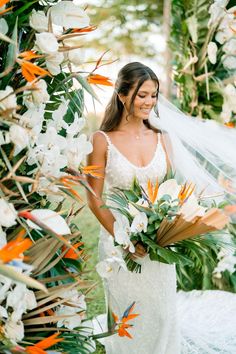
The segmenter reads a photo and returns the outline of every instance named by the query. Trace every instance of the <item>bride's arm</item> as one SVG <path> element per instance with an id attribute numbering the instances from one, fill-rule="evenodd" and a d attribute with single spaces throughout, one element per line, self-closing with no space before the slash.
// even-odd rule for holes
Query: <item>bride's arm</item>
<path id="1" fill-rule="evenodd" d="M 113 226 L 115 219 L 113 215 L 109 209 L 103 209 L 100 207 L 106 203 L 102 200 L 102 196 L 104 185 L 104 178 L 86 177 L 89 183 L 96 194 L 96 198 L 91 192 L 87 191 L 87 197 L 88 205 L 91 210 L 98 220 L 107 231 L 113 236 L 114 236 L 113 230 Z M 93 149 L 92 153 L 88 156 L 87 163 L 89 165 L 99 165 L 103 174 L 105 178 L 106 155 L 107 151 L 107 143 L 103 135 L 99 133 L 94 133 L 92 142 L 93 144 Z"/>

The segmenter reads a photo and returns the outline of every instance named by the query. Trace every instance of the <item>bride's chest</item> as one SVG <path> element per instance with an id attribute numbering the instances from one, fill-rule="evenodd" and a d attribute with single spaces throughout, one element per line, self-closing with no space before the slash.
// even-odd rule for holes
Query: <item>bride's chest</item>
<path id="1" fill-rule="evenodd" d="M 144 167 L 140 167 L 136 166 L 132 163 L 123 155 L 111 144 L 108 150 L 107 161 L 105 180 L 106 185 L 109 189 L 113 187 L 129 188 L 135 176 L 141 184 L 146 184 L 149 179 L 154 182 L 158 179 L 159 183 L 163 179 L 167 171 L 167 167 L 165 153 L 161 144 L 159 144 L 154 155 L 152 160 Z"/>

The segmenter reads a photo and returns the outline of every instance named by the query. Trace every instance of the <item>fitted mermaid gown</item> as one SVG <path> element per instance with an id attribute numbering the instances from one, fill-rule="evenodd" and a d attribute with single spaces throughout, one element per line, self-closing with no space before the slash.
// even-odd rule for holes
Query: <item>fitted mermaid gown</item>
<path id="1" fill-rule="evenodd" d="M 176 292 L 176 273 L 175 266 L 155 261 L 151 261 L 148 255 L 140 260 L 142 267 L 141 273 L 126 271 L 117 265 L 117 269 L 111 277 L 104 280 L 104 284 L 107 306 L 120 317 L 128 306 L 135 300 L 135 312 L 141 315 L 130 321 L 135 326 L 128 329 L 134 339 L 114 335 L 103 339 L 107 354 L 232 354 L 236 353 L 236 295 L 221 291 L 208 291 Z M 161 183 L 167 171 L 166 155 L 159 136 L 154 156 L 146 167 L 138 167 L 131 163 L 114 145 L 107 134 L 101 132 L 106 139 L 108 148 L 105 180 L 106 192 L 110 191 L 113 187 L 129 188 L 135 176 L 141 184 L 146 185 L 148 179 L 155 183 L 157 179 Z M 101 228 L 99 246 L 100 260 L 107 258 L 104 245 L 109 235 L 105 229 Z"/>

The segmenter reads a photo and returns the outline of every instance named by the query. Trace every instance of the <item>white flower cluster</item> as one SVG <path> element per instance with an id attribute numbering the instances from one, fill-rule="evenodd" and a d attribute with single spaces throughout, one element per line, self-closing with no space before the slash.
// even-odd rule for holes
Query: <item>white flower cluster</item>
<path id="1" fill-rule="evenodd" d="M 15 284 L 12 280 L 4 276 L 0 275 L 0 317 L 3 322 L 3 330 L 6 337 L 14 344 L 20 341 L 24 338 L 24 325 L 22 321 L 22 315 L 28 311 L 26 310 L 33 310 L 37 305 L 36 299 L 33 291 L 27 289 L 26 285 L 19 283 Z"/>
<path id="2" fill-rule="evenodd" d="M 236 86 L 232 84 L 228 84 L 224 89 L 223 92 L 223 96 L 224 100 L 222 108 L 221 117 L 225 123 L 228 123 L 230 120 L 232 116 L 236 115 Z"/>
<path id="3" fill-rule="evenodd" d="M 209 27 L 213 26 L 217 26 L 217 31 L 215 36 L 215 40 L 221 45 L 222 45 L 222 49 L 225 54 L 222 57 L 223 64 L 226 69 L 232 70 L 236 70 L 236 40 L 235 36 L 236 26 L 236 19 L 234 14 L 236 10 L 236 6 L 230 8 L 226 10 L 227 0 L 215 0 L 213 4 L 210 7 L 209 11 L 210 15 L 210 19 L 208 25 Z M 210 42 L 208 46 L 208 58 L 211 63 L 214 64 L 216 63 L 217 50 L 218 50 L 216 42 Z"/>
<path id="4" fill-rule="evenodd" d="M 219 261 L 216 267 L 213 272 L 213 276 L 216 278 L 220 279 L 222 278 L 222 274 L 224 271 L 228 271 L 231 275 L 232 274 L 236 272 L 236 259 L 235 248 L 234 244 L 232 244 L 232 236 L 230 234 L 228 243 L 231 243 L 233 247 L 222 248 L 217 257 Z"/>
<path id="5" fill-rule="evenodd" d="M 77 28 L 83 28 L 89 25 L 90 20 L 85 11 L 71 1 L 61 1 L 51 7 L 46 15 L 43 11 L 33 10 L 30 20 L 30 26 L 38 32 L 36 35 L 35 48 L 45 54 L 46 54 L 46 64 L 47 68 L 52 75 L 56 75 L 60 73 L 61 69 L 60 66 L 64 60 L 68 58 L 72 63 L 76 65 L 81 62 L 81 51 L 76 48 L 69 51 L 69 54 L 63 54 L 61 45 L 60 44 L 60 37 L 64 29 Z M 67 40 L 64 38 L 64 45 L 67 45 Z M 50 23 L 51 21 L 51 29 L 49 32 Z"/>

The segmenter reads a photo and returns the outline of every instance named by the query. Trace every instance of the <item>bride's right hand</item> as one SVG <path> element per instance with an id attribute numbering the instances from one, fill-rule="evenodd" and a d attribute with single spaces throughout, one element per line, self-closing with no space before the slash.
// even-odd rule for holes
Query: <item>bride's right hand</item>
<path id="1" fill-rule="evenodd" d="M 147 252 L 145 248 L 142 244 L 143 243 L 138 242 L 134 244 L 135 248 L 135 252 L 131 254 L 133 258 L 144 257 L 147 255 Z"/>

